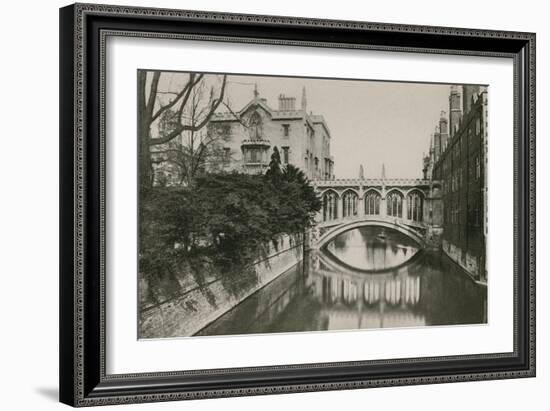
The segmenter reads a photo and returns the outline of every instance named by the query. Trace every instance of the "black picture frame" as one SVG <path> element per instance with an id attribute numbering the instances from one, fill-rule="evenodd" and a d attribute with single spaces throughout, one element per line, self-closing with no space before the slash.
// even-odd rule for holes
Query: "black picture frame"
<path id="1" fill-rule="evenodd" d="M 84 4 L 75 4 L 60 9 L 60 320 L 60 401 L 75 406 L 82 406 L 342 389 L 528 377 L 535 377 L 535 34 L 531 33 L 328 20 Z M 362 361 L 359 357 L 355 362 L 272 366 L 201 371 L 186 370 L 126 375 L 106 375 L 105 370 L 104 238 L 105 233 L 104 184 L 104 80 L 105 38 L 110 35 L 134 35 L 157 38 L 181 38 L 192 36 L 223 41 L 316 46 L 512 58 L 514 67 L 514 221 L 510 221 L 514 228 L 514 352 L 461 356 Z"/>

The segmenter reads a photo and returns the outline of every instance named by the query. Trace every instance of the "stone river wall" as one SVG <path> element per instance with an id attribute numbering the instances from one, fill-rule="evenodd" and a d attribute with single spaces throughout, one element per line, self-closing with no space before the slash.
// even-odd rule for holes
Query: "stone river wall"
<path id="1" fill-rule="evenodd" d="M 186 290 L 181 295 L 156 305 L 145 308 L 140 313 L 138 332 L 140 339 L 175 337 L 183 337 L 193 335 L 231 309 L 256 291 L 272 281 L 301 261 L 303 257 L 303 242 L 297 242 L 288 236 L 281 236 L 276 244 L 270 244 L 267 256 L 250 266 L 255 272 L 257 280 L 237 293 L 227 290 L 220 278 L 211 279 L 201 287 L 197 286 Z"/>
<path id="2" fill-rule="evenodd" d="M 465 271 L 472 279 L 480 284 L 487 285 L 487 278 L 484 265 L 481 263 L 481 259 L 463 250 L 458 246 L 446 240 L 442 240 L 442 249 L 445 254 Z"/>

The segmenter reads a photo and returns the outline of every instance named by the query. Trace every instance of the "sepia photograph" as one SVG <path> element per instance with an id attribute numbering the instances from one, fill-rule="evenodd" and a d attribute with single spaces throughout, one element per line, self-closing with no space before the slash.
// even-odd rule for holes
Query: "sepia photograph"
<path id="1" fill-rule="evenodd" d="M 57 146 L 39 132 L 37 156 L 58 168 L 58 182 L 31 185 L 45 195 L 20 184 L 42 175 L 12 179 L 24 196 L 14 203 L 36 209 L 36 199 L 55 198 L 42 203 L 58 208 L 56 229 L 46 229 L 42 258 L 29 260 L 28 233 L 21 229 L 21 219 L 11 218 L 24 249 L 14 259 L 13 271 L 49 257 L 59 269 L 59 282 L 43 281 L 56 290 L 37 287 L 29 302 L 59 295 L 57 324 L 30 328 L 29 342 L 58 329 L 54 342 L 40 351 L 58 350 L 58 386 L 59 401 L 70 406 L 125 405 L 211 399 L 214 408 L 222 398 L 259 396 L 253 406 L 280 409 L 276 398 L 309 397 L 307 408 L 332 409 L 342 405 L 342 395 L 361 396 L 362 389 L 406 386 L 396 405 L 415 403 L 417 384 L 434 387 L 424 408 L 448 403 L 448 390 L 436 392 L 443 384 L 465 382 L 457 388 L 481 395 L 457 395 L 456 407 L 494 408 L 495 403 L 523 405 L 542 384 L 536 376 L 536 218 L 536 61 L 540 56 L 535 30 L 546 28 L 541 21 L 520 24 L 483 5 L 460 6 L 451 14 L 436 6 L 392 7 L 374 2 L 367 7 L 335 7 L 340 14 L 306 6 L 280 14 L 278 2 L 268 10 L 209 7 L 205 10 L 76 3 L 59 8 L 59 60 L 43 84 L 59 87 L 58 117 L 47 104 L 44 118 L 60 132 Z M 369 390 L 369 406 L 387 407 L 387 390 Z M 501 390 L 507 380 L 522 378 L 524 389 Z M 343 389 L 329 406 L 322 396 Z M 25 74 L 16 88 L 37 76 Z M 38 311 L 30 304 L 28 311 L 32 320 Z M 15 162 L 10 170 L 28 170 Z"/>
<path id="2" fill-rule="evenodd" d="M 138 339 L 208 336 L 488 324 L 487 304 L 488 286 L 486 244 L 488 239 L 487 186 L 488 116 L 489 86 L 481 84 L 454 84 L 172 71 L 137 70 L 138 170 Z"/>

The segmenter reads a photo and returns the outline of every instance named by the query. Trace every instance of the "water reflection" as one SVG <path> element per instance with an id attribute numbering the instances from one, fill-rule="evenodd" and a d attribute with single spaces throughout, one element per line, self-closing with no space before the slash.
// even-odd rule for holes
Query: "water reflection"
<path id="1" fill-rule="evenodd" d="M 345 264 L 359 270 L 376 271 L 384 270 L 398 266 L 404 263 L 415 255 L 419 250 L 418 245 L 412 240 L 403 234 L 397 231 L 381 227 L 367 226 L 345 232 L 341 234 L 332 241 L 326 247 L 326 251 Z"/>
<path id="2" fill-rule="evenodd" d="M 279 277 L 201 331 L 200 335 L 238 334 L 375 328 L 487 323 L 486 303 L 487 299 L 487 289 L 473 282 L 452 262 L 444 255 L 415 250 L 409 239 L 386 230 L 385 246 L 376 242 L 380 239 L 376 231 L 358 229 L 337 238 L 326 250 L 310 254 L 303 262 Z M 367 272 L 372 266 L 377 271 Z"/>

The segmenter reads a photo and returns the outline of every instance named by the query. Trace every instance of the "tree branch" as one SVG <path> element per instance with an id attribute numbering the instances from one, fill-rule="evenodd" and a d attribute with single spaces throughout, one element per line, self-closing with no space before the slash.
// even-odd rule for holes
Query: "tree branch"
<path id="1" fill-rule="evenodd" d="M 178 124 L 182 124 L 182 117 L 184 109 L 186 106 L 192 91 L 202 79 L 204 75 L 200 74 L 197 79 L 187 91 L 187 92 L 181 103 L 181 104 L 177 113 L 177 118 Z"/>
<path id="2" fill-rule="evenodd" d="M 157 94 L 159 79 L 160 81 L 161 72 L 159 71 L 154 71 L 153 74 L 153 79 L 152 79 L 150 91 L 147 103 L 147 112 L 150 118 L 152 115 L 156 98 Z"/>
<path id="3" fill-rule="evenodd" d="M 227 103 L 223 102 L 222 103 L 224 106 L 229 112 L 238 122 L 246 128 L 249 128 L 249 125 L 244 122 L 237 113 L 235 113 Z"/>
<path id="4" fill-rule="evenodd" d="M 181 117 L 184 105 L 183 102 L 178 113 L 179 121 L 177 127 L 165 136 L 163 137 L 152 139 L 149 142 L 150 145 L 157 145 L 164 144 L 170 141 L 176 137 L 180 134 L 185 131 L 191 131 L 195 132 L 201 130 L 208 122 L 221 103 L 223 99 L 226 85 L 227 75 L 224 75 L 220 93 L 217 99 L 214 99 L 211 104 L 209 112 L 199 124 L 195 125 L 196 124 L 187 125 L 181 124 Z M 188 95 L 186 98 L 188 99 Z"/>
<path id="5" fill-rule="evenodd" d="M 204 75 L 203 74 L 199 74 L 196 81 L 194 80 L 196 75 L 195 73 L 191 73 L 188 81 L 182 90 L 178 93 L 177 93 L 175 98 L 171 102 L 164 106 L 161 106 L 157 112 L 152 116 L 152 122 L 159 118 L 162 113 L 177 104 L 180 99 L 185 95 L 189 95 L 190 92 L 197 83 L 201 80 Z M 182 103 L 181 107 L 185 106 L 186 102 L 186 98 Z"/>

